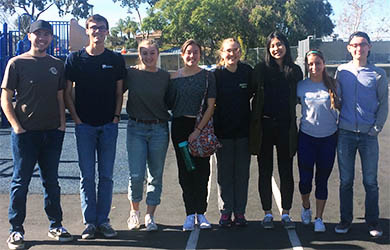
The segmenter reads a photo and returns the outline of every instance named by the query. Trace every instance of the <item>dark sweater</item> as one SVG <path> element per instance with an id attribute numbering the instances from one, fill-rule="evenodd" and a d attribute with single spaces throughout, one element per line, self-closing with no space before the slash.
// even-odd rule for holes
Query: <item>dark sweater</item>
<path id="1" fill-rule="evenodd" d="M 285 125 L 288 127 L 290 119 L 290 109 L 289 105 L 290 91 L 290 85 L 289 81 L 285 77 L 284 73 L 275 68 L 269 68 L 269 70 L 265 72 L 264 91 L 264 100 L 263 115 L 274 119 L 280 122 L 281 125 Z"/>
<path id="2" fill-rule="evenodd" d="M 252 68 L 248 65 L 243 63 L 239 63 L 236 72 L 231 72 L 223 67 L 217 68 L 215 72 L 216 80 L 217 92 L 216 107 L 214 117 L 214 126 L 216 135 L 220 138 L 225 139 L 248 137 L 249 133 L 250 107 L 248 86 L 252 72 Z"/>

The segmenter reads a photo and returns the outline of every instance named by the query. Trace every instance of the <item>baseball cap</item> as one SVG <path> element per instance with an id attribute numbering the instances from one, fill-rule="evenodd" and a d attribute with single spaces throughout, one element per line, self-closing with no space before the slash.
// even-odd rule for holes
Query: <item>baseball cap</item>
<path id="1" fill-rule="evenodd" d="M 30 25 L 29 32 L 32 33 L 40 29 L 42 29 L 50 31 L 51 34 L 53 34 L 52 27 L 50 23 L 44 20 L 37 20 Z"/>

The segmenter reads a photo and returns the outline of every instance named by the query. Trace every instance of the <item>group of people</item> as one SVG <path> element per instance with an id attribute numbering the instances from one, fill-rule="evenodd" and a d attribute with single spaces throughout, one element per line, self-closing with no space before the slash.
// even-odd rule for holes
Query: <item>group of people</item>
<path id="1" fill-rule="evenodd" d="M 159 230 L 154 216 L 161 199 L 164 166 L 170 133 L 175 152 L 186 215 L 182 231 L 193 231 L 196 224 L 202 229 L 212 228 L 206 217 L 210 157 L 192 157 L 195 170 L 189 170 L 179 144 L 195 140 L 210 119 L 214 119 L 215 132 L 222 146 L 216 153 L 217 160 L 218 206 L 221 214 L 219 222 L 220 227 L 245 226 L 247 222 L 245 215 L 248 193 L 249 170 L 251 155 L 256 155 L 259 169 L 258 187 L 264 215 L 262 224 L 265 229 L 273 229 L 272 200 L 273 149 L 276 145 L 282 202 L 282 223 L 287 230 L 296 227 L 290 216 L 294 189 L 293 170 L 293 157 L 298 151 L 299 189 L 302 199 L 301 219 L 304 224 L 310 224 L 312 219 L 310 199 L 313 177 L 315 181 L 316 211 L 314 225 L 314 232 L 324 232 L 323 213 L 328 194 L 327 183 L 332 170 L 337 150 L 340 178 L 340 222 L 335 228 L 336 233 L 347 233 L 352 224 L 353 190 L 355 155 L 358 150 L 362 164 L 363 182 L 366 192 L 366 221 L 371 235 L 375 237 L 382 235 L 379 219 L 377 173 L 378 167 L 378 134 L 384 126 L 388 111 L 388 89 L 385 71 L 367 62 L 372 43 L 365 32 L 356 32 L 350 37 L 347 49 L 352 54 L 352 62 L 338 66 L 335 80 L 326 73 L 324 56 L 320 50 L 309 50 L 305 55 L 306 80 L 301 70 L 293 61 L 288 41 L 282 33 L 275 31 L 268 36 L 265 59 L 254 68 L 240 61 L 242 51 L 239 42 L 233 38 L 224 39 L 219 50 L 220 60 L 214 73 L 198 66 L 202 53 L 202 46 L 193 39 L 188 40 L 180 47 L 184 66 L 175 72 L 169 73 L 157 67 L 159 45 L 150 39 L 139 43 L 138 50 L 139 58 L 136 66 L 126 69 L 123 57 L 104 47 L 109 28 L 107 20 L 96 14 L 87 19 L 85 27 L 90 42 L 86 47 L 69 55 L 65 63 L 45 53 L 53 38 L 52 27 L 47 21 L 39 20 L 31 24 L 28 37 L 31 42 L 31 50 L 9 60 L 2 84 L 1 105 L 12 127 L 11 138 L 14 167 L 11 184 L 9 209 L 10 235 L 7 241 L 10 249 L 22 249 L 25 245 L 23 224 L 26 214 L 26 196 L 34 168 L 37 162 L 44 189 L 44 208 L 50 222 L 48 236 L 60 241 L 70 241 L 74 238 L 62 225 L 58 168 L 65 128 L 65 106 L 74 121 L 80 172 L 80 189 L 82 216 L 85 228 L 81 235 L 83 239 L 94 238 L 97 232 L 108 238 L 118 235 L 110 224 L 109 215 L 112 199 L 114 165 L 118 131 L 124 92 L 128 92 L 126 110 L 128 114 L 127 145 L 129 172 L 128 198 L 130 202 L 130 213 L 127 223 L 130 230 L 139 229 L 142 222 L 140 208 L 146 182 L 146 208 L 144 224 L 147 231 Z M 300 102 L 302 114 L 298 130 L 296 120 L 296 106 Z M 197 122 L 198 110 L 203 110 L 202 118 Z M 11 103 L 16 91 L 16 107 Z M 172 119 L 171 132 L 167 124 Z M 98 184 L 94 183 L 97 169 Z"/>

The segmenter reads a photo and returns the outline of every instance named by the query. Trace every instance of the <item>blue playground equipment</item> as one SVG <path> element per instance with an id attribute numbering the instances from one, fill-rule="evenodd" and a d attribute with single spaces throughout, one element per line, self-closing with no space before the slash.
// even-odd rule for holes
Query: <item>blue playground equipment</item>
<path id="1" fill-rule="evenodd" d="M 3 30 L 0 35 L 0 81 L 2 81 L 5 69 L 9 59 L 13 57 L 21 54 L 28 51 L 30 48 L 31 44 L 27 37 L 27 34 L 22 34 L 21 29 L 21 18 L 27 15 L 30 19 L 30 24 L 33 20 L 33 18 L 27 14 L 24 14 L 19 17 L 19 23 L 17 31 L 8 31 L 8 27 L 7 23 L 3 23 Z M 69 52 L 69 21 L 49 21 L 53 28 L 53 40 L 51 44 L 48 49 L 48 53 L 56 57 L 60 58 L 64 60 Z M 9 127 L 9 124 L 0 107 L 1 115 L 1 127 Z M 1 88 L 0 91 L 1 94 Z"/>

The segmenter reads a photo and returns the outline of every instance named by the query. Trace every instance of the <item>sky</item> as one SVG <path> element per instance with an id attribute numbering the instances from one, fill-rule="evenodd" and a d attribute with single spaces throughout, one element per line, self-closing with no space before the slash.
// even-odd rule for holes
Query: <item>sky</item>
<path id="1" fill-rule="evenodd" d="M 94 6 L 93 11 L 94 14 L 100 14 L 107 18 L 109 22 L 110 27 L 116 26 L 117 23 L 120 18 L 123 19 L 130 15 L 134 21 L 138 21 L 138 17 L 134 13 L 129 15 L 128 9 L 120 6 L 120 3 L 116 2 L 115 4 L 112 0 L 89 0 L 88 2 Z M 371 27 L 376 27 L 380 22 L 380 18 L 387 16 L 390 9 L 390 0 L 376 0 L 376 5 L 368 11 L 369 25 Z M 339 20 L 339 16 L 342 15 L 345 9 L 345 2 L 348 0 L 328 0 L 332 6 L 334 14 L 330 16 L 332 20 L 335 24 Z M 50 8 L 39 17 L 39 18 L 51 21 L 55 21 L 62 20 L 68 21 L 73 17 L 69 15 L 59 18 L 57 8 L 53 6 Z M 144 17 L 146 16 L 146 5 L 144 4 L 141 9 L 141 16 Z M 336 25 L 334 33 L 341 34 L 343 33 Z M 82 19 L 83 20 L 79 20 L 79 24 L 83 27 L 86 21 Z M 390 34 L 386 35 L 389 40 L 390 38 Z"/>

